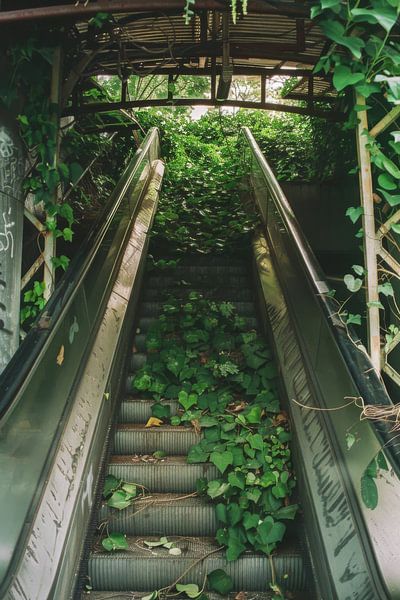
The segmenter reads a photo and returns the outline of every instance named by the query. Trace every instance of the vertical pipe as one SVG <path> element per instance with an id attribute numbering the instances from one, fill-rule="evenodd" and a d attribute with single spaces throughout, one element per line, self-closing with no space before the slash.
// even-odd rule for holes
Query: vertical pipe
<path id="1" fill-rule="evenodd" d="M 62 56 L 61 47 L 57 46 L 54 51 L 51 80 L 50 99 L 52 107 L 56 109 L 54 117 L 56 128 L 56 142 L 53 166 L 56 167 L 58 163 L 59 148 L 60 142 L 60 134 L 59 130 L 60 118 L 59 116 L 60 112 L 61 88 L 62 78 Z M 45 284 L 44 297 L 47 301 L 54 291 L 55 281 L 55 267 L 53 263 L 52 258 L 56 256 L 56 235 L 51 231 L 46 231 L 45 236 L 44 249 L 43 253 L 44 259 L 44 282 Z M 57 186 L 56 195 L 54 201 L 58 203 L 60 190 Z M 55 218 L 48 215 L 46 220 L 51 220 Z"/>
<path id="2" fill-rule="evenodd" d="M 368 121 L 366 109 L 357 113 L 359 120 L 356 132 L 359 167 L 359 175 L 361 202 L 363 208 L 364 254 L 364 258 L 366 273 L 366 290 L 368 325 L 368 347 L 371 360 L 375 369 L 379 374 L 381 363 L 380 340 L 380 327 L 379 308 L 375 303 L 379 302 L 378 285 L 376 228 L 374 211 L 373 190 L 370 155 L 367 145 L 367 138 L 365 134 L 368 130 Z M 358 105 L 365 105 L 365 98 L 359 95 L 356 100 Z"/>

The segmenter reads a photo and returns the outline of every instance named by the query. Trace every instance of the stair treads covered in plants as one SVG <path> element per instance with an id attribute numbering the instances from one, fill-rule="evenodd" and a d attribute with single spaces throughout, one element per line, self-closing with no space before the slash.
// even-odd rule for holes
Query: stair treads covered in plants
<path id="1" fill-rule="evenodd" d="M 296 481 L 291 468 L 290 433 L 286 414 L 280 410 L 278 394 L 277 373 L 271 353 L 264 340 L 255 330 L 249 329 L 245 318 L 241 317 L 231 302 L 214 300 L 193 289 L 169 297 L 161 306 L 161 313 L 148 330 L 145 342 L 147 358 L 145 363 L 136 373 L 131 384 L 135 393 L 153 400 L 149 424 L 156 428 L 171 425 L 170 436 L 176 427 L 189 428 L 197 435 L 197 442 L 189 446 L 187 462 L 193 464 L 212 463 L 215 468 L 213 477 L 198 477 L 196 485 L 197 493 L 206 496 L 213 505 L 218 526 L 216 533 L 217 542 L 226 547 L 227 560 L 235 560 L 248 548 L 270 554 L 284 537 L 287 521 L 294 518 L 298 507 L 289 500 Z M 172 410 L 172 403 L 177 401 L 176 408 Z"/>

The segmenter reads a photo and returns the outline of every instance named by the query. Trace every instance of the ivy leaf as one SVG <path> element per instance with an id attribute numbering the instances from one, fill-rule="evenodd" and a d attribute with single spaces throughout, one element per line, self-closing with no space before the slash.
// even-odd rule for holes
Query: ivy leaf
<path id="1" fill-rule="evenodd" d="M 321 28 L 326 36 L 331 39 L 338 44 L 342 45 L 348 48 L 356 58 L 361 59 L 361 50 L 365 45 L 362 39 L 355 37 L 350 37 L 346 36 L 344 26 L 337 21 L 325 20 L 320 23 Z"/>
<path id="2" fill-rule="evenodd" d="M 378 187 L 378 191 L 383 195 L 385 199 L 391 207 L 399 206 L 400 202 L 400 195 L 395 195 L 391 194 L 384 190 Z"/>
<path id="3" fill-rule="evenodd" d="M 196 394 L 189 394 L 185 391 L 183 389 L 180 393 L 179 391 L 178 399 L 179 403 L 184 407 L 185 411 L 187 411 L 193 406 L 197 403 L 198 397 Z"/>
<path id="4" fill-rule="evenodd" d="M 119 488 L 122 482 L 122 480 L 115 477 L 115 476 L 111 475 L 107 475 L 105 481 L 103 491 L 103 497 L 106 498 L 112 494 L 115 490 Z"/>
<path id="5" fill-rule="evenodd" d="M 392 229 L 395 233 L 400 234 L 400 224 L 398 223 L 392 223 L 391 226 L 391 231 Z"/>
<path id="6" fill-rule="evenodd" d="M 387 281 L 385 283 L 378 285 L 378 293 L 382 293 L 383 295 L 387 297 L 391 296 L 394 297 L 394 291 L 391 283 Z"/>
<path id="7" fill-rule="evenodd" d="M 200 444 L 199 444 L 192 446 L 189 450 L 187 457 L 187 462 L 190 464 L 207 462 L 209 458 L 209 452 L 205 451 L 201 448 Z"/>
<path id="8" fill-rule="evenodd" d="M 124 534 L 120 533 L 112 533 L 106 538 L 102 540 L 102 546 L 108 551 L 127 550 L 129 547 L 128 543 Z"/>
<path id="9" fill-rule="evenodd" d="M 383 188 L 386 190 L 392 191 L 396 189 L 397 188 L 397 184 L 395 181 L 389 174 L 385 173 L 381 173 L 378 178 L 378 182 L 381 188 Z"/>
<path id="10" fill-rule="evenodd" d="M 349 291 L 354 293 L 358 291 L 362 286 L 362 280 L 358 278 L 356 278 L 351 274 L 346 274 L 344 278 L 344 282 L 346 286 Z"/>
<path id="11" fill-rule="evenodd" d="M 292 505 L 284 506 L 275 511 L 273 515 L 275 520 L 282 520 L 280 519 L 287 520 L 293 520 L 298 512 L 299 506 L 298 504 L 294 504 Z"/>
<path id="12" fill-rule="evenodd" d="M 212 452 L 210 455 L 210 461 L 217 467 L 219 471 L 223 474 L 229 465 L 232 465 L 233 461 L 233 456 L 232 452 L 228 451 L 222 452 Z"/>
<path id="13" fill-rule="evenodd" d="M 363 207 L 359 206 L 361 207 L 350 207 L 347 209 L 345 214 L 349 217 L 353 224 L 355 224 L 359 218 L 363 213 Z"/>
<path id="14" fill-rule="evenodd" d="M 199 586 L 195 584 L 176 584 L 176 590 L 179 592 L 185 593 L 189 598 L 196 598 L 202 593 L 199 589 Z"/>
<path id="15" fill-rule="evenodd" d="M 259 424 L 261 421 L 261 417 L 262 409 L 259 405 L 255 405 L 250 408 L 250 410 L 246 412 L 246 419 L 248 423 L 253 424 Z"/>
<path id="16" fill-rule="evenodd" d="M 349 314 L 346 320 L 346 325 L 354 324 L 359 325 L 361 325 L 361 315 L 359 314 L 355 314 L 349 313 Z"/>
<path id="17" fill-rule="evenodd" d="M 230 503 L 227 505 L 226 512 L 228 523 L 232 526 L 234 526 L 240 522 L 242 517 L 242 511 L 237 503 Z"/>
<path id="18" fill-rule="evenodd" d="M 389 468 L 385 457 L 382 451 L 380 451 L 377 456 L 377 464 L 379 468 L 384 470 L 387 471 L 388 471 Z"/>
<path id="19" fill-rule="evenodd" d="M 233 583 L 232 578 L 224 572 L 221 568 L 213 571 L 207 575 L 208 583 L 210 589 L 224 596 L 228 595 L 233 589 Z"/>
<path id="20" fill-rule="evenodd" d="M 353 73 L 349 67 L 344 65 L 338 65 L 335 69 L 333 77 L 333 83 L 337 91 L 341 91 L 347 87 L 353 85 L 362 81 L 365 77 L 364 73 L 358 72 Z"/>
<path id="21" fill-rule="evenodd" d="M 243 525 L 246 530 L 250 529 L 255 528 L 259 525 L 260 515 L 246 511 L 243 516 Z"/>
<path id="22" fill-rule="evenodd" d="M 244 490 L 245 486 L 245 478 L 244 474 L 238 471 L 239 472 L 230 472 L 228 475 L 228 480 L 230 484 L 232 487 L 236 487 L 242 490 Z"/>
<path id="23" fill-rule="evenodd" d="M 355 21 L 365 21 L 372 24 L 377 23 L 380 25 L 389 33 L 396 23 L 398 16 L 397 11 L 392 9 L 387 5 L 375 4 L 372 9 L 362 8 L 355 8 L 350 11 L 353 17 L 355 17 Z"/>
<path id="24" fill-rule="evenodd" d="M 221 483 L 221 482 L 217 480 L 213 480 L 209 482 L 208 481 L 207 490 L 207 494 L 213 499 L 224 494 L 229 488 L 229 484 L 227 483 Z"/>
<path id="25" fill-rule="evenodd" d="M 374 480 L 370 475 L 364 474 L 361 479 L 361 493 L 362 499 L 366 507 L 374 511 L 378 503 L 378 492 L 376 484 Z"/>
<path id="26" fill-rule="evenodd" d="M 356 439 L 355 435 L 349 432 L 347 433 L 346 434 L 346 442 L 347 450 L 350 450 L 354 444 L 356 440 Z"/>
<path id="27" fill-rule="evenodd" d="M 281 541 L 284 535 L 286 528 L 284 524 L 279 521 L 275 521 L 271 516 L 267 516 L 261 524 L 257 528 L 257 533 L 259 538 L 262 545 L 268 545 L 276 543 Z"/>
<path id="28" fill-rule="evenodd" d="M 132 502 L 131 503 L 132 497 L 123 490 L 116 490 L 107 502 L 107 504 L 110 508 L 114 508 L 120 510 L 122 510 L 130 506 Z"/>
<path id="29" fill-rule="evenodd" d="M 151 406 L 151 410 L 152 416 L 157 418 L 158 419 L 166 420 L 170 418 L 171 414 L 171 409 L 170 405 L 166 404 L 156 403 Z"/>
<path id="30" fill-rule="evenodd" d="M 226 553 L 226 557 L 228 561 L 233 561 L 237 560 L 242 553 L 246 550 L 246 546 L 236 537 L 232 537 L 230 536 L 228 541 L 228 545 Z"/>

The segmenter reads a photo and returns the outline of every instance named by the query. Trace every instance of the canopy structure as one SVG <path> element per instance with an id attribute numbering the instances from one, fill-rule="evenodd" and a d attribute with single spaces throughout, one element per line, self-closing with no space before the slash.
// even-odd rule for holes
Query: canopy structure
<path id="1" fill-rule="evenodd" d="M 4 0 L 0 10 L 0 27 L 40 21 L 64 23 L 70 27 L 77 52 L 64 95 L 75 90 L 73 101 L 66 109 L 66 114 L 104 111 L 116 108 L 133 108 L 143 106 L 183 105 L 188 104 L 229 105 L 304 113 L 339 120 L 341 116 L 339 110 L 324 110 L 318 102 L 327 101 L 336 106 L 336 99 L 329 76 L 314 75 L 313 70 L 321 55 L 326 52 L 329 43 L 316 23 L 310 19 L 310 1 L 249 0 L 247 14 L 243 15 L 239 10 L 235 24 L 230 9 L 230 2 L 223 0 L 196 0 L 193 17 L 186 24 L 183 15 L 185 2 L 181 0 L 102 0 L 59 4 L 50 0 L 33 2 Z M 131 75 L 165 75 L 172 84 L 181 76 L 190 74 L 209 77 L 209 92 L 207 98 L 174 98 L 173 85 L 169 86 L 165 98 L 142 100 L 130 99 L 127 93 L 127 81 Z M 117 75 L 121 81 L 120 101 L 111 103 L 86 102 L 81 93 L 85 80 L 96 75 Z M 265 85 L 267 78 L 278 76 L 298 76 L 298 81 L 286 96 L 292 102 L 266 102 Z M 240 75 L 258 77 L 260 88 L 260 102 L 233 99 L 230 95 L 232 79 Z M 93 18 L 98 12 L 111 14 L 112 18 L 99 26 Z M 294 104 L 293 99 L 302 101 L 301 105 Z"/>

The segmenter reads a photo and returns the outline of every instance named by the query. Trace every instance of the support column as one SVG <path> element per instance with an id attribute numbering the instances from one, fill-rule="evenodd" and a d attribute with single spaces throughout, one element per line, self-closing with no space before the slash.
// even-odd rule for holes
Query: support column
<path id="1" fill-rule="evenodd" d="M 0 372 L 3 370 L 19 346 L 19 339 L 22 245 L 23 233 L 24 203 L 22 185 L 24 177 L 25 160 L 23 148 L 14 117 L 0 110 Z"/>
<path id="2" fill-rule="evenodd" d="M 60 118 L 61 88 L 62 80 L 62 58 L 61 47 L 56 47 L 54 51 L 51 80 L 50 101 L 52 105 L 56 110 L 54 117 L 54 121 L 56 126 L 56 146 L 53 166 L 56 167 L 58 163 L 60 140 L 60 132 L 59 132 Z M 46 231 L 45 236 L 44 249 L 43 253 L 44 257 L 44 280 L 45 286 L 44 293 L 44 297 L 47 301 L 55 289 L 55 267 L 51 259 L 56 256 L 56 237 L 52 231 Z M 59 200 L 59 185 L 56 191 L 55 203 Z M 50 220 L 54 218 L 48 216 L 47 219 Z"/>
<path id="3" fill-rule="evenodd" d="M 361 204 L 363 208 L 363 214 L 362 218 L 364 235 L 364 263 L 366 271 L 365 279 L 366 283 L 366 292 L 368 323 L 368 348 L 371 360 L 375 369 L 379 374 L 381 365 L 380 334 L 380 324 L 379 309 L 376 303 L 379 301 L 378 286 L 376 229 L 374 211 L 373 190 L 370 153 L 367 147 L 368 120 L 366 109 L 357 113 L 359 120 L 356 133 L 357 137 L 357 148 L 358 152 Z M 357 95 L 357 105 L 365 105 L 365 98 Z"/>

